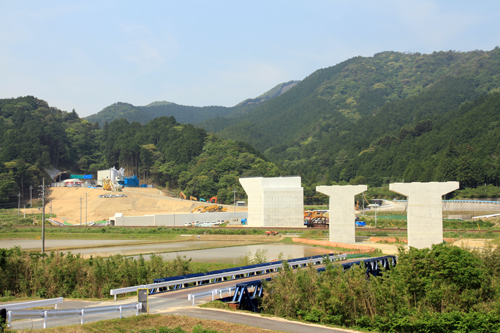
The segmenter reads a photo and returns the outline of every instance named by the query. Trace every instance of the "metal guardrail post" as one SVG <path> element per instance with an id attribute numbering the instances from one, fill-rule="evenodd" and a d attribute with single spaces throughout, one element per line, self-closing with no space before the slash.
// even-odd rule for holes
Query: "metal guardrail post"
<path id="1" fill-rule="evenodd" d="M 47 311 L 44 311 L 44 318 L 43 327 L 44 329 L 47 328 Z"/>
<path id="2" fill-rule="evenodd" d="M 12 316 L 11 311 L 8 311 L 7 314 L 7 327 L 10 328 L 11 326 Z"/>
<path id="3" fill-rule="evenodd" d="M 82 307 L 81 312 L 81 323 L 83 326 L 84 322 L 84 310 Z"/>
<path id="4" fill-rule="evenodd" d="M 122 319 L 122 307 L 120 304 L 119 309 L 119 318 Z"/>

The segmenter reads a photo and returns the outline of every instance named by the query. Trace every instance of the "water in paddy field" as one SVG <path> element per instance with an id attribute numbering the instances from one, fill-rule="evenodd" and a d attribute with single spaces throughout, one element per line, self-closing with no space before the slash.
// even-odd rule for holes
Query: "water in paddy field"
<path id="1" fill-rule="evenodd" d="M 79 254 L 86 258 L 99 256 L 105 257 L 117 254 L 138 258 L 138 254 L 143 253 L 146 260 L 150 259 L 150 253 L 155 253 L 162 256 L 166 260 L 174 260 L 178 255 L 192 258 L 192 262 L 211 263 L 229 263 L 238 264 L 243 257 L 251 252 L 252 257 L 257 250 L 267 250 L 266 258 L 270 261 L 277 258 L 282 253 L 282 259 L 297 258 L 327 254 L 332 251 L 303 244 L 284 244 L 280 243 L 270 244 L 253 244 L 256 242 L 234 241 L 192 241 L 150 244 L 133 244 L 142 241 L 119 240 L 67 240 L 46 240 L 45 247 L 47 252 L 60 250 L 64 252 L 70 252 L 74 254 Z M 20 246 L 22 250 L 35 250 L 41 248 L 41 240 L 1 240 L 0 248 L 10 248 L 14 246 Z M 71 247 L 71 249 L 62 249 L 66 247 Z"/>
<path id="2" fill-rule="evenodd" d="M 281 252 L 283 259 L 307 257 L 312 256 L 328 254 L 331 250 L 300 244 L 257 244 L 255 245 L 249 245 L 221 248 L 216 248 L 186 251 L 182 251 L 167 253 L 157 253 L 167 260 L 171 260 L 176 259 L 177 255 L 184 256 L 188 259 L 191 258 L 193 262 L 210 263 L 227 263 L 238 264 L 242 258 L 250 252 L 253 256 L 257 250 L 267 250 L 266 258 L 270 261 L 279 257 Z M 143 257 L 148 260 L 150 256 L 145 254 Z M 240 244 L 242 242 L 233 242 Z M 139 256 L 133 256 L 136 258 Z"/>

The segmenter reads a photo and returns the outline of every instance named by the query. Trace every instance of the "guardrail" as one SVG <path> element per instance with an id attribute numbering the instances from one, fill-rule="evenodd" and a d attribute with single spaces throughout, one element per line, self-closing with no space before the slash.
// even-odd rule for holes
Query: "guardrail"
<path id="1" fill-rule="evenodd" d="M 25 302 L 24 302 L 5 304 L 0 304 L 0 308 L 4 308 L 8 311 L 11 310 L 17 310 L 44 306 L 55 305 L 55 309 L 57 309 L 57 304 L 59 304 L 63 303 L 63 297 L 59 297 L 61 298 L 57 298 L 44 300 Z"/>
<path id="2" fill-rule="evenodd" d="M 181 277 L 164 278 L 168 281 L 137 286 L 114 289 L 110 289 L 110 295 L 114 295 L 115 301 L 118 294 L 123 294 L 137 291 L 140 288 L 146 288 L 149 290 L 155 290 L 159 291 L 160 288 L 166 288 L 175 287 L 176 289 L 185 288 L 188 284 L 193 283 L 197 285 L 205 283 L 213 283 L 221 281 L 228 278 L 232 280 L 241 277 L 247 277 L 252 275 L 265 274 L 275 272 L 280 268 L 281 268 L 284 261 L 277 261 L 246 269 L 234 269 L 220 272 L 218 271 L 206 273 L 194 274 Z M 324 256 L 316 256 L 312 258 L 302 258 L 299 260 L 287 261 L 292 268 L 297 268 L 306 266 L 310 263 L 315 265 L 323 263 Z M 331 261 L 345 260 L 346 255 L 336 255 L 330 254 L 327 258 Z"/>
<path id="3" fill-rule="evenodd" d="M 199 297 L 210 296 L 211 294 L 212 298 L 212 301 L 214 301 L 215 297 L 215 295 L 219 293 L 218 289 L 214 289 L 214 290 L 204 292 L 193 294 L 189 294 L 188 296 L 188 300 L 192 300 L 192 306 L 196 305 L 195 304 L 195 298 Z"/>
<path id="4" fill-rule="evenodd" d="M 212 295 L 212 301 L 214 301 L 215 297 L 215 295 L 219 294 L 219 298 L 223 298 L 223 293 L 227 292 L 229 297 L 230 295 L 231 297 L 231 292 L 237 287 L 227 287 L 229 288 L 215 289 L 214 289 L 210 291 L 202 292 L 194 294 L 188 294 L 188 300 L 192 300 L 192 306 L 195 306 L 195 299 L 201 297 L 208 296 Z"/>
<path id="5" fill-rule="evenodd" d="M 7 325 L 10 329 L 12 320 L 17 319 L 24 319 L 43 318 L 43 328 L 47 328 L 47 321 L 49 317 L 56 318 L 56 317 L 77 316 L 81 316 L 81 324 L 84 324 L 84 317 L 86 313 L 88 315 L 95 314 L 113 312 L 119 312 L 119 318 L 122 319 L 122 311 L 125 310 L 135 309 L 137 316 L 142 308 L 142 303 L 130 303 L 130 304 L 88 308 L 56 310 L 11 310 L 7 311 Z"/>
<path id="6" fill-rule="evenodd" d="M 222 295 L 224 292 L 228 292 L 228 296 L 231 296 L 231 292 L 236 288 L 234 287 L 227 287 L 229 288 L 225 288 L 219 289 L 219 297 L 222 298 L 223 298 Z"/>

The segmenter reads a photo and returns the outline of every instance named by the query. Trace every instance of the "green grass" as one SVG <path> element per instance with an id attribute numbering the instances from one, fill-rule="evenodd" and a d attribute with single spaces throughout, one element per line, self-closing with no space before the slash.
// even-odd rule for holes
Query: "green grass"
<path id="1" fill-rule="evenodd" d="M 88 239 L 97 240 L 133 240 L 156 241 L 176 240 L 180 236 L 177 234 L 159 234 L 155 235 L 149 234 L 118 234 L 96 233 L 84 233 L 62 232 L 50 232 L 50 229 L 46 229 L 46 239 L 80 239 L 84 240 Z M 0 239 L 12 239 L 17 238 L 32 239 L 36 239 L 41 236 L 41 229 L 36 232 L 20 232 L 16 229 L 10 232 L 0 232 Z"/>
<path id="2" fill-rule="evenodd" d="M 204 308 L 210 308 L 227 310 L 236 311 L 236 310 L 231 309 L 228 304 L 219 300 L 216 300 L 212 301 L 199 305 L 199 307 Z"/>
<path id="3" fill-rule="evenodd" d="M 36 332 L 45 333 L 78 333 L 89 332 L 110 333 L 125 332 L 148 333 L 155 333 L 159 332 L 166 333 L 181 333 L 190 332 L 205 333 L 230 332 L 243 332 L 246 326 L 219 321 L 205 320 L 201 320 L 197 318 L 190 318 L 185 316 L 167 315 L 148 315 L 144 314 L 139 316 L 133 316 L 120 319 L 115 319 L 98 321 L 81 325 L 76 325 L 60 326 L 43 329 L 9 330 L 8 332 L 28 332 L 32 333 Z M 253 332 L 264 332 L 264 329 L 253 328 Z"/>

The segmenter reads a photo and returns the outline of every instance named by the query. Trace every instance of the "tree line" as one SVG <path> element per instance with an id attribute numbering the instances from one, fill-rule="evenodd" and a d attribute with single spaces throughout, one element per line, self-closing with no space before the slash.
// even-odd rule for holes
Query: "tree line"
<path id="1" fill-rule="evenodd" d="M 175 117 L 159 117 L 143 125 L 123 119 L 115 120 L 100 127 L 98 123 L 91 123 L 79 117 L 75 110 L 68 112 L 49 106 L 47 102 L 30 96 L 13 99 L 0 100 L 0 200 L 1 208 L 17 206 L 18 193 L 25 201 L 30 195 L 30 186 L 36 189 L 42 183 L 42 179 L 46 174 L 44 168 L 56 168 L 78 174 L 97 174 L 97 170 L 123 167 L 129 175 L 137 175 L 143 183 L 151 183 L 174 190 L 183 190 L 187 195 L 206 198 L 218 196 L 221 203 L 233 202 L 233 191 L 243 192 L 238 180 L 242 176 L 277 176 L 282 174 L 276 165 L 270 162 L 260 153 L 248 144 L 238 141 L 228 141 L 220 139 L 200 128 L 176 122 Z"/>

